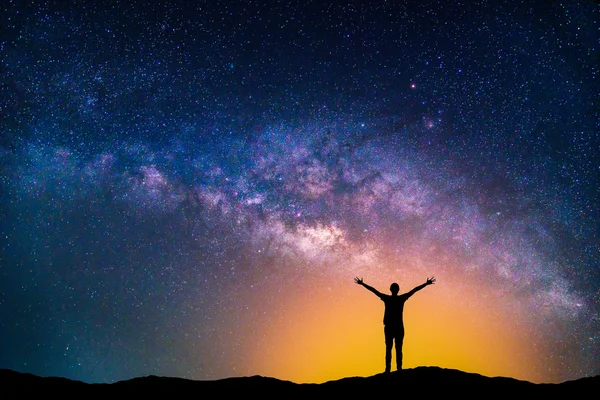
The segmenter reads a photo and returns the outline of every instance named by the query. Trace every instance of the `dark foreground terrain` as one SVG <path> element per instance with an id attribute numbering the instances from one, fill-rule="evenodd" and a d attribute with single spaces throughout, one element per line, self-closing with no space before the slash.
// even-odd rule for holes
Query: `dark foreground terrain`
<path id="1" fill-rule="evenodd" d="M 388 374 L 380 374 L 368 377 L 350 377 L 318 384 L 300 384 L 261 376 L 239 377 L 208 381 L 201 381 L 167 377 L 150 376 L 131 379 L 108 384 L 90 384 L 58 377 L 43 377 L 0 368 L 0 384 L 5 387 L 20 385 L 18 393 L 43 389 L 43 394 L 98 393 L 105 392 L 129 393 L 133 390 L 140 394 L 152 389 L 152 394 L 166 393 L 164 389 L 171 393 L 175 390 L 194 390 L 195 396 L 231 395 L 236 394 L 268 396 L 329 395 L 362 395 L 415 394 L 426 395 L 433 392 L 448 394 L 452 393 L 469 394 L 481 394 L 516 393 L 527 394 L 546 393 L 555 395 L 559 393 L 568 394 L 580 394 L 584 390 L 600 388 L 600 376 L 582 378 L 577 380 L 554 384 L 538 384 L 506 377 L 489 377 L 457 370 L 434 367 L 418 367 Z"/>

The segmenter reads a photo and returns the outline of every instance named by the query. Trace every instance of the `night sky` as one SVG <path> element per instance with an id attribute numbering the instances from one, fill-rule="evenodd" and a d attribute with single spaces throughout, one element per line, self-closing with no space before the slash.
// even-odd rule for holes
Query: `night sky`
<path id="1" fill-rule="evenodd" d="M 156 375 L 202 380 L 261 375 L 303 383 L 377 374 L 384 370 L 383 302 L 353 282 L 355 276 L 387 294 L 391 283 L 399 282 L 401 294 L 435 276 L 437 282 L 414 295 L 405 306 L 404 367 L 433 366 L 540 382 L 557 382 L 600 374 L 600 68 L 599 9 L 595 1 L 227 1 L 4 1 L 0 5 L 0 368 L 96 383 Z"/>

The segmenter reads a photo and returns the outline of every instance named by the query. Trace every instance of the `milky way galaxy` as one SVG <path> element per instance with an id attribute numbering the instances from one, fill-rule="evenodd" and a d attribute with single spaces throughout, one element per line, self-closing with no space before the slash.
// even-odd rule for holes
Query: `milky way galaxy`
<path id="1" fill-rule="evenodd" d="M 600 374 L 600 173 L 599 64 L 598 8 L 595 2 L 424 2 L 235 2 L 7 1 L 0 6 L 1 147 L 0 368 L 94 382 L 112 382 L 151 374 L 201 380 L 258 374 L 298 382 L 317 382 L 384 371 L 383 302 L 354 283 L 355 276 L 387 294 L 391 282 L 399 282 L 402 294 L 435 275 L 436 283 L 412 296 L 405 308 L 404 368 L 428 365 L 540 382 L 557 382 Z"/>

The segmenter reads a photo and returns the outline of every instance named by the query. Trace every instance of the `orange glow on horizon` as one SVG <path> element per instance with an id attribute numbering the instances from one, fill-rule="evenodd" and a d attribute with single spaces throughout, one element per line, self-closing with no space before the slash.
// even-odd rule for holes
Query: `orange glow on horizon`
<path id="1" fill-rule="evenodd" d="M 258 374 L 299 383 L 318 383 L 350 376 L 369 376 L 383 372 L 385 350 L 382 319 L 384 307 L 380 299 L 352 281 L 353 276 L 349 276 L 346 281 L 327 286 L 299 295 L 289 297 L 286 307 L 289 319 L 272 321 L 267 328 L 264 341 L 270 345 L 253 356 L 254 369 Z M 414 295 L 405 305 L 404 318 L 406 331 L 403 352 L 403 367 L 436 366 L 477 373 L 488 376 L 503 376 L 538 382 L 548 380 L 535 374 L 539 365 L 531 339 L 517 328 L 523 322 L 518 315 L 512 315 L 504 302 L 496 296 L 489 295 L 484 288 L 467 286 L 436 276 L 437 282 Z M 427 276 L 423 276 L 422 281 L 405 282 L 399 281 L 403 293 L 424 282 Z M 386 294 L 390 285 L 382 286 L 365 277 L 365 281 Z"/>

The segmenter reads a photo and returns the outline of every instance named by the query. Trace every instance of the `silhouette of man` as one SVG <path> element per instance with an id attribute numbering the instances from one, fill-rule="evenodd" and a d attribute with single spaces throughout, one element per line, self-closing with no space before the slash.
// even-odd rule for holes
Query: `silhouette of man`
<path id="1" fill-rule="evenodd" d="M 392 283 L 390 287 L 391 295 L 384 294 L 363 282 L 362 278 L 355 277 L 355 282 L 377 295 L 385 304 L 384 318 L 383 318 L 386 352 L 386 367 L 385 372 L 389 373 L 391 368 L 392 348 L 395 343 L 397 371 L 402 369 L 402 350 L 404 335 L 403 312 L 404 304 L 413 294 L 427 286 L 435 283 L 435 277 L 427 278 L 426 282 L 414 288 L 410 291 L 404 294 L 398 295 L 400 288 L 397 283 Z"/>

